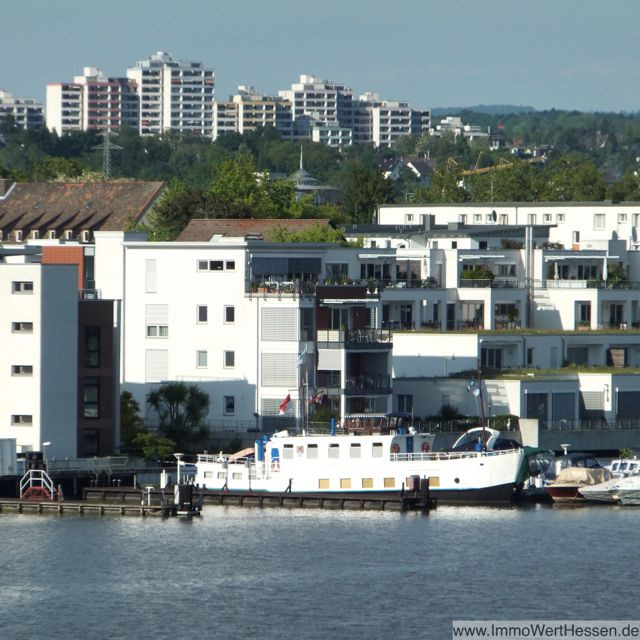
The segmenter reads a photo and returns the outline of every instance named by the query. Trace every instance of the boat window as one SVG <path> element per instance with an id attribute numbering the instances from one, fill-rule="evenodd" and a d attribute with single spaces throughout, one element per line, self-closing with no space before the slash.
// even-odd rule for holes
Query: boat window
<path id="1" fill-rule="evenodd" d="M 225 479 L 226 477 L 226 473 L 224 472 L 218 472 L 217 477 L 219 479 Z"/>
<path id="2" fill-rule="evenodd" d="M 395 478 L 391 477 L 385 477 L 384 480 L 384 487 L 387 488 L 394 488 L 395 486 Z"/>
<path id="3" fill-rule="evenodd" d="M 361 456 L 361 444 L 359 443 L 351 443 L 350 448 L 350 457 L 353 458 L 360 458 Z"/>
<path id="4" fill-rule="evenodd" d="M 629 466 L 627 463 L 624 462 L 620 464 L 620 471 L 624 471 L 623 472 L 628 470 Z"/>
<path id="5" fill-rule="evenodd" d="M 585 462 L 585 466 L 588 468 L 599 468 L 600 466 L 596 458 L 587 458 Z"/>
<path id="6" fill-rule="evenodd" d="M 361 485 L 363 489 L 372 489 L 373 487 L 373 478 L 362 478 Z"/>
<path id="7" fill-rule="evenodd" d="M 204 478 L 213 478 L 213 472 L 209 471 L 205 471 L 204 474 Z"/>
<path id="8" fill-rule="evenodd" d="M 374 442 L 372 445 L 372 457 L 383 457 L 383 445 L 382 443 Z"/>
<path id="9" fill-rule="evenodd" d="M 283 459 L 293 459 L 293 445 L 291 444 L 285 444 L 283 447 Z"/>
<path id="10" fill-rule="evenodd" d="M 238 472 L 234 472 L 232 475 L 232 479 L 234 480 L 238 480 L 242 479 L 242 473 Z"/>
<path id="11" fill-rule="evenodd" d="M 329 479 L 323 478 L 322 478 L 318 480 L 318 488 L 321 489 L 329 489 L 330 487 L 330 483 Z"/>
<path id="12" fill-rule="evenodd" d="M 612 470 L 613 472 L 617 472 L 619 469 L 620 463 L 616 462 L 612 463 Z"/>
<path id="13" fill-rule="evenodd" d="M 331 458 L 339 458 L 339 444 L 335 443 L 329 445 L 328 457 Z"/>
<path id="14" fill-rule="evenodd" d="M 307 458 L 318 458 L 318 445 L 316 444 L 309 444 L 307 447 Z"/>
<path id="15" fill-rule="evenodd" d="M 350 489 L 351 487 L 351 479 L 349 478 L 341 478 L 340 481 L 340 488 L 343 489 Z"/>

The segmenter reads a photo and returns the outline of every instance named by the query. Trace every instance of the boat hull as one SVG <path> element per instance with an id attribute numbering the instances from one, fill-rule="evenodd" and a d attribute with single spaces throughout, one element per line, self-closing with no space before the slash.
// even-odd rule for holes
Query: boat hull
<path id="1" fill-rule="evenodd" d="M 580 485 L 567 485 L 565 486 L 551 486 L 547 487 L 549 495 L 550 495 L 554 502 L 565 503 L 575 503 L 586 502 L 586 499 L 579 493 Z"/>

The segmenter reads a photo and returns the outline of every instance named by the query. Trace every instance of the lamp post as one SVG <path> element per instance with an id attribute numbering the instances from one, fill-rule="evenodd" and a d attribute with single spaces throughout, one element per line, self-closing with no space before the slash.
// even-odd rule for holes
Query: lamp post
<path id="1" fill-rule="evenodd" d="M 43 459 L 45 470 L 48 474 L 47 456 L 46 453 L 46 447 L 51 446 L 51 441 L 47 441 L 42 443 L 43 453 Z"/>
<path id="2" fill-rule="evenodd" d="M 177 469 L 176 473 L 177 479 L 177 485 L 179 486 L 181 483 L 181 461 L 184 455 L 183 453 L 173 453 L 174 456 L 177 460 Z"/>

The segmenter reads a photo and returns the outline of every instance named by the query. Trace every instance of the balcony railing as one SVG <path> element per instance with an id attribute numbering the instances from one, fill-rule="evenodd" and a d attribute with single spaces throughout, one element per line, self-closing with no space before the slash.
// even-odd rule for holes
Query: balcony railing
<path id="1" fill-rule="evenodd" d="M 345 392 L 352 395 L 382 395 L 391 393 L 390 376 L 379 374 L 377 375 L 367 375 L 349 376 L 346 381 Z"/>
<path id="2" fill-rule="evenodd" d="M 519 281 L 515 279 L 465 279 L 461 278 L 459 282 L 459 288 L 489 288 L 512 289 L 518 289 L 525 288 L 525 284 L 523 281 Z"/>
<path id="3" fill-rule="evenodd" d="M 314 294 L 317 281 L 281 280 L 267 280 L 265 281 L 251 281 L 246 283 L 246 292 L 251 295 L 254 294 L 266 296 L 301 295 Z"/>
<path id="4" fill-rule="evenodd" d="M 361 329 L 359 330 L 346 331 L 346 341 L 348 349 L 360 346 L 365 346 L 378 344 L 387 345 L 391 345 L 392 341 L 392 332 L 388 329 Z"/>
<path id="5" fill-rule="evenodd" d="M 623 282 L 618 281 L 614 282 L 593 279 L 577 280 L 572 280 L 554 279 L 550 278 L 543 281 L 537 280 L 534 283 L 535 288 L 562 289 L 600 289 L 623 290 L 635 290 L 640 289 L 640 282 L 627 281 Z"/>

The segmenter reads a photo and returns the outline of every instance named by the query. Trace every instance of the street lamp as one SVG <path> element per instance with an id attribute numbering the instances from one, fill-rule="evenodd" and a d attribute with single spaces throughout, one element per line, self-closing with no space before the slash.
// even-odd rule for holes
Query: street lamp
<path id="1" fill-rule="evenodd" d="M 179 486 L 181 483 L 181 461 L 184 455 L 183 453 L 174 453 L 173 455 L 177 460 L 177 473 L 176 471 L 177 479 L 177 485 Z"/>
<path id="2" fill-rule="evenodd" d="M 46 447 L 51 446 L 51 441 L 47 441 L 42 443 L 43 453 L 43 460 L 46 473 L 47 472 L 48 472 L 47 460 L 46 451 Z"/>

